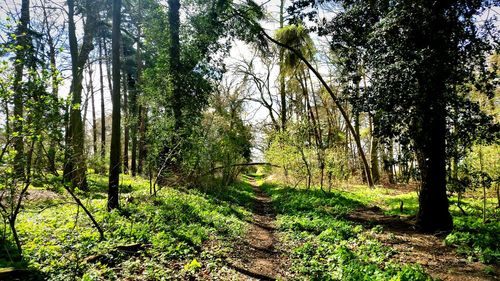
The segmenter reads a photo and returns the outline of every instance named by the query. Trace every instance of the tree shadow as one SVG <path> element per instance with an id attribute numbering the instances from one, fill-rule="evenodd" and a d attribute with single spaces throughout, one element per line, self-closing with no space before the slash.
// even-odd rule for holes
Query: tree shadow
<path id="1" fill-rule="evenodd" d="M 2 240 L 0 243 L 0 280 L 6 280 L 19 281 L 23 280 L 30 281 L 46 280 L 46 277 L 43 273 L 28 266 L 28 262 L 20 259 L 20 257 L 16 247 L 13 243 L 7 240 Z"/>
<path id="2" fill-rule="evenodd" d="M 354 222 L 360 224 L 366 228 L 371 228 L 375 227 L 379 225 L 383 227 L 383 229 L 392 233 L 404 234 L 408 234 L 419 233 L 416 227 L 412 217 L 401 217 L 398 215 L 388 215 L 384 214 L 383 210 L 378 207 L 368 207 L 364 207 L 358 208 L 349 213 L 345 218 L 349 221 Z"/>
<path id="3" fill-rule="evenodd" d="M 275 207 L 277 214 L 283 214 L 292 215 L 310 212 L 320 215 L 325 215 L 338 217 L 346 214 L 350 211 L 365 206 L 362 202 L 346 197 L 339 193 L 331 192 L 327 192 L 315 189 L 301 189 L 285 187 L 275 184 L 265 183 L 262 186 L 266 192 L 272 196 L 274 202 L 279 202 L 280 205 Z"/>

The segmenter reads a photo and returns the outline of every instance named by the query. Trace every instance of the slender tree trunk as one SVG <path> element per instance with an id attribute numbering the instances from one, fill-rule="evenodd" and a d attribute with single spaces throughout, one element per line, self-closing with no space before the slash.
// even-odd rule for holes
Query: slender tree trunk
<path id="1" fill-rule="evenodd" d="M 287 105 L 286 98 L 286 93 L 285 76 L 283 72 L 284 56 L 284 49 L 280 47 L 279 54 L 279 64 L 280 68 L 279 83 L 280 88 L 281 110 L 281 129 L 283 132 L 286 130 L 287 112 L 286 103 Z M 280 3 L 280 28 L 284 28 L 284 12 L 285 0 L 281 0 Z"/>
<path id="2" fill-rule="evenodd" d="M 120 152 L 120 133 L 121 135 L 120 120 L 121 117 L 120 108 L 120 41 L 121 0 L 113 0 L 113 12 L 112 35 L 112 64 L 113 84 L 112 99 L 113 103 L 112 122 L 111 148 L 110 153 L 110 168 L 108 192 L 108 205 L 107 203 L 108 212 L 119 207 L 119 203 L 118 199 L 119 193 Z"/>
<path id="3" fill-rule="evenodd" d="M 487 222 L 486 221 L 486 208 L 487 202 L 486 185 L 483 177 L 481 174 L 481 183 L 483 191 L 483 223 Z M 484 170 L 484 165 L 482 145 L 480 145 L 479 148 L 480 171 L 482 175 Z"/>
<path id="4" fill-rule="evenodd" d="M 16 44 L 20 47 L 16 49 L 16 59 L 14 65 L 14 73 L 13 88 L 14 92 L 13 101 L 14 105 L 13 112 L 14 119 L 13 126 L 13 132 L 17 134 L 13 139 L 14 148 L 16 152 L 16 155 L 14 161 L 14 170 L 17 176 L 21 177 L 24 175 L 25 163 L 23 129 L 24 104 L 22 83 L 23 77 L 23 71 L 25 64 L 28 64 L 30 48 L 30 37 L 28 27 L 30 20 L 30 12 L 29 10 L 30 4 L 29 0 L 22 0 L 21 7 L 21 15 L 17 29 L 17 40 Z"/>
<path id="5" fill-rule="evenodd" d="M 91 66 L 89 65 L 88 70 L 89 68 L 89 80 L 90 96 L 91 100 L 92 120 L 92 134 L 93 154 L 95 157 L 98 153 L 97 144 L 97 132 L 95 104 L 95 95 L 93 81 L 93 71 Z"/>
<path id="6" fill-rule="evenodd" d="M 129 150 L 129 140 L 130 138 L 129 133 L 130 119 L 129 121 L 128 94 L 129 88 L 127 82 L 127 75 L 126 71 L 123 66 L 122 68 L 123 102 L 124 125 L 123 154 L 123 173 L 128 174 L 129 170 L 129 156 L 128 158 Z M 124 54 L 123 50 L 122 52 L 123 56 Z M 124 48 L 122 44 L 122 49 Z M 123 45 L 123 40 L 122 43 Z"/>
<path id="7" fill-rule="evenodd" d="M 138 124 L 139 120 L 138 103 L 138 96 L 140 87 L 140 83 L 142 68 L 142 62 L 140 40 L 141 35 L 141 31 L 140 22 L 137 22 L 137 28 L 138 36 L 136 53 L 137 75 L 133 91 L 131 97 L 131 114 L 132 118 L 131 135 L 132 150 L 131 155 L 131 173 L 134 178 L 137 173 L 137 160 L 138 138 Z M 138 7 L 138 11 L 140 15 L 141 9 L 141 3 L 139 0 Z"/>
<path id="8" fill-rule="evenodd" d="M 111 68 L 111 55 L 109 54 L 108 45 L 107 43 L 106 45 L 106 41 L 105 39 L 103 43 L 104 47 L 104 56 L 106 59 L 106 69 L 109 92 L 111 97 L 112 97 L 113 90 L 113 86 Z M 112 98 L 111 101 L 113 102 Z"/>
<path id="9" fill-rule="evenodd" d="M 370 128 L 371 134 L 371 151 L 370 155 L 371 161 L 371 168 L 372 176 L 374 184 L 378 184 L 380 177 L 379 166 L 378 147 L 378 143 L 379 145 L 378 139 L 375 135 L 377 123 L 377 116 L 372 116 L 370 124 L 371 124 Z"/>
<path id="10" fill-rule="evenodd" d="M 146 146 L 146 137 L 147 115 L 147 111 L 146 107 L 140 105 L 139 110 L 139 118 L 140 122 L 139 127 L 139 132 L 138 153 L 139 151 L 138 159 L 138 163 L 137 170 L 138 174 L 142 174 L 144 171 L 144 162 L 146 158 L 147 151 Z"/>
<path id="11" fill-rule="evenodd" d="M 101 110 L 101 148 L 100 152 L 101 160 L 104 160 L 105 156 L 106 146 L 106 121 L 105 110 L 104 87 L 104 83 L 103 79 L 104 75 L 103 70 L 103 41 L 101 37 L 99 40 L 99 62 L 100 84 L 100 88 Z"/>

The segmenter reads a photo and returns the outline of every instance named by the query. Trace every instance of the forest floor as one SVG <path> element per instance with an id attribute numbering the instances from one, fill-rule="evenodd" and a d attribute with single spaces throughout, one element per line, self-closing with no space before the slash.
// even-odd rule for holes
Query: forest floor
<path id="1" fill-rule="evenodd" d="M 461 206 L 469 215 L 463 215 L 452 197 L 450 210 L 454 216 L 455 229 L 451 234 L 438 236 L 420 233 L 413 228 L 412 219 L 418 207 L 416 192 L 409 187 L 378 187 L 372 190 L 362 186 L 339 187 L 331 190 L 293 188 L 278 182 L 266 181 L 263 175 L 243 175 L 241 181 L 229 186 L 216 186 L 208 188 L 162 188 L 155 197 L 150 195 L 148 181 L 138 177 L 122 176 L 121 210 L 109 213 L 106 210 L 107 177 L 91 173 L 89 177 L 90 192 L 78 194 L 105 230 L 106 241 L 99 241 L 97 233 L 88 219 L 62 188 L 58 187 L 59 178 L 55 178 L 30 190 L 18 223 L 18 229 L 22 240 L 25 258 L 21 263 L 11 262 L 16 250 L 5 231 L 0 252 L 0 280 L 34 280 L 225 280 L 399 280 L 428 281 L 430 277 L 445 280 L 500 280 L 500 238 L 500 209 L 494 209 L 497 204 L 493 196 L 488 202 L 488 222 L 481 221 L 481 209 L 482 203 L 477 193 L 465 196 Z M 10 278 L 21 272 L 26 277 Z"/>
<path id="2" fill-rule="evenodd" d="M 287 253 L 283 252 L 278 240 L 275 234 L 276 230 L 275 223 L 275 214 L 272 206 L 270 197 L 258 186 L 253 178 L 249 178 L 255 195 L 255 200 L 253 206 L 253 219 L 244 239 L 236 243 L 233 247 L 234 251 L 231 255 L 230 260 L 231 267 L 243 275 L 238 278 L 238 280 L 254 279 L 261 280 L 271 280 L 284 279 L 286 274 L 284 268 L 287 258 Z"/>
<path id="3" fill-rule="evenodd" d="M 352 212 L 348 215 L 349 219 L 365 226 L 371 226 L 378 225 L 383 226 L 383 231 L 379 233 L 374 233 L 374 236 L 385 245 L 391 247 L 394 251 L 393 259 L 401 263 L 421 265 L 428 274 L 440 280 L 462 280 L 475 281 L 500 280 L 500 266 L 497 264 L 492 265 L 488 271 L 488 266 L 478 261 L 468 261 L 467 258 L 458 254 L 455 247 L 445 245 L 443 240 L 446 236 L 427 234 L 417 231 L 412 221 L 407 218 L 402 218 L 397 215 L 385 215 L 381 209 L 377 207 L 370 208 L 360 208 Z"/>

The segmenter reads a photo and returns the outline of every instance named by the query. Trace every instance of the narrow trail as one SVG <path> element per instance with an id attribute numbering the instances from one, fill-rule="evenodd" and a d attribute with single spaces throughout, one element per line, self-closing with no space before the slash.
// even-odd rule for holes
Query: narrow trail
<path id="1" fill-rule="evenodd" d="M 283 279 L 284 275 L 282 254 L 279 250 L 278 241 L 275 236 L 275 215 L 271 204 L 271 200 L 267 194 L 251 180 L 251 182 L 255 195 L 255 200 L 253 208 L 253 220 L 250 224 L 250 228 L 243 240 L 236 245 L 230 259 L 230 266 L 243 276 L 237 280 L 270 280 Z"/>

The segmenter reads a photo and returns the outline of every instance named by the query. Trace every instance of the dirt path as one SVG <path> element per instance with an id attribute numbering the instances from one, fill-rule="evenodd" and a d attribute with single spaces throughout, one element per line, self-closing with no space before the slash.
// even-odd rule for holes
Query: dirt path
<path id="1" fill-rule="evenodd" d="M 245 237 L 241 242 L 236 244 L 229 260 L 230 266 L 237 271 L 242 274 L 242 277 L 238 277 L 238 280 L 269 280 L 284 279 L 283 269 L 282 254 L 279 250 L 278 241 L 275 236 L 275 224 L 274 226 L 275 215 L 271 204 L 271 200 L 268 195 L 252 182 L 253 189 L 256 196 L 253 208 L 254 213 L 250 228 Z"/>
<path id="2" fill-rule="evenodd" d="M 443 241 L 443 237 L 438 237 L 434 235 L 421 233 L 416 230 L 412 223 L 397 216 L 387 216 L 378 208 L 361 208 L 349 214 L 349 220 L 369 226 L 382 225 L 384 231 L 375 235 L 377 239 L 384 244 L 393 248 L 396 254 L 394 259 L 402 263 L 413 264 L 420 264 L 431 275 L 444 281 L 451 280 L 481 281 L 494 280 L 500 280 L 500 278 L 494 276 L 500 276 L 500 269 L 498 265 L 492 265 L 489 267 L 495 271 L 494 275 L 486 273 L 486 265 L 479 262 L 469 262 L 465 257 L 458 255 L 455 249 L 444 245 Z"/>

